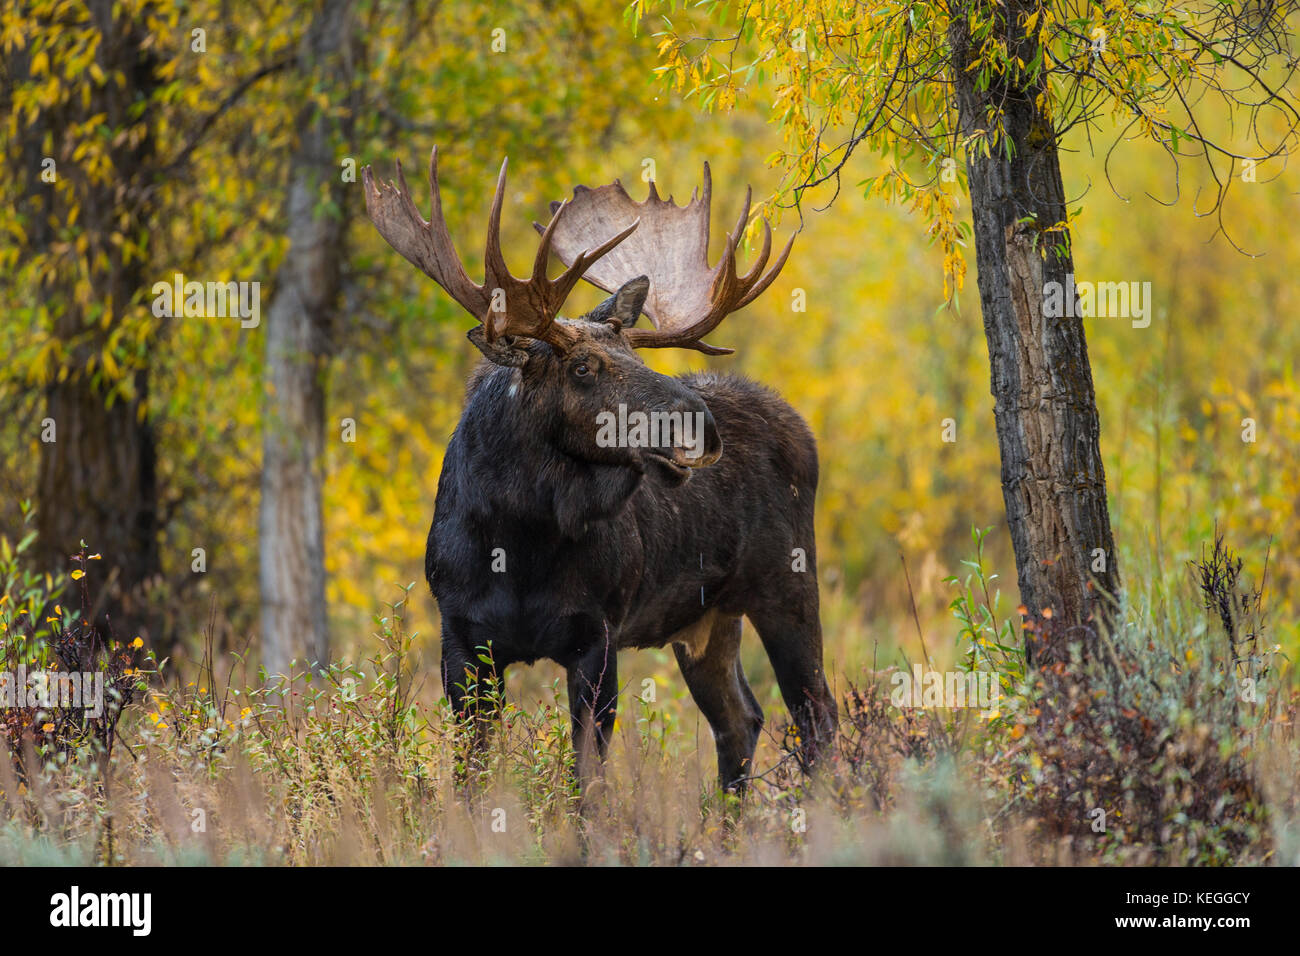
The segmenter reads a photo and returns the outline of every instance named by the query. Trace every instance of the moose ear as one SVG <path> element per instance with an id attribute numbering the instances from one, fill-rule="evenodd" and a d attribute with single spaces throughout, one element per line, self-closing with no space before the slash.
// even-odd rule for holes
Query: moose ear
<path id="1" fill-rule="evenodd" d="M 643 275 L 630 280 L 622 285 L 615 294 L 611 296 L 585 316 L 587 321 L 598 322 L 617 320 L 625 327 L 632 327 L 639 317 L 647 297 L 649 288 L 649 278 Z"/>
<path id="2" fill-rule="evenodd" d="M 467 337 L 489 361 L 500 366 L 520 368 L 526 364 L 529 358 L 528 350 L 513 336 L 503 336 L 495 342 L 488 342 L 485 327 L 481 324 L 468 331 Z"/>

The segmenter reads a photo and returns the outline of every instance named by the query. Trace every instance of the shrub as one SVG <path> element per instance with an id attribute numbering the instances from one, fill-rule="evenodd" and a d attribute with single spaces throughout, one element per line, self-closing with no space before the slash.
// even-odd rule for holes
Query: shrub
<path id="1" fill-rule="evenodd" d="M 1240 591 L 1240 562 L 1216 539 L 1213 553 L 1196 566 L 1203 602 L 1188 589 L 1177 595 L 1144 593 L 1131 582 L 1111 632 L 1089 632 L 1070 646 L 1070 661 L 1032 675 L 1033 689 L 1000 763 L 1009 769 L 1008 784 L 1019 812 L 1066 857 L 1081 854 L 1106 862 L 1204 864 L 1259 862 L 1270 850 L 1268 818 L 1257 769 L 1261 748 L 1283 727 L 1276 720 L 1285 703 L 1280 654 L 1261 647 L 1262 613 L 1252 615 L 1251 653 L 1243 653 L 1244 618 L 1217 613 L 1224 608 L 1259 608 L 1257 592 Z"/>

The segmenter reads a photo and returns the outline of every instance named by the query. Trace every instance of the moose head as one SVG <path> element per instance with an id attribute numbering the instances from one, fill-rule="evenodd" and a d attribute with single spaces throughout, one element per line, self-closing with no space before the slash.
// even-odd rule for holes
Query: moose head
<path id="1" fill-rule="evenodd" d="M 749 216 L 750 194 L 717 266 L 707 266 L 711 175 L 706 163 L 703 194 L 681 207 L 651 191 L 645 202 L 635 203 L 618 182 L 594 190 L 578 186 L 572 200 L 553 203 L 549 225 L 534 224 L 541 237 L 530 277 L 518 279 L 508 271 L 500 247 L 500 221 L 508 164 L 502 164 L 489 216 L 483 284 L 470 280 L 455 249 L 442 210 L 435 147 L 430 158 L 431 216 L 427 222 L 416 208 L 398 162 L 396 183 L 377 183 L 366 166 L 363 179 L 368 214 L 387 243 L 449 293 L 478 323 L 467 336 L 491 364 L 512 370 L 508 376 L 492 376 L 493 385 L 526 409 L 531 430 L 575 461 L 626 468 L 639 476 L 652 466 L 669 485 L 687 481 L 691 469 L 713 464 L 723 451 L 712 415 L 699 394 L 678 380 L 653 371 L 638 357 L 638 348 L 681 347 L 716 355 L 732 351 L 702 341 L 726 316 L 754 299 L 773 281 L 787 260 L 789 245 L 766 274 L 771 238 L 766 222 L 763 248 L 754 266 L 742 277 L 735 272 L 736 247 Z M 580 277 L 612 294 L 599 306 L 577 319 L 562 318 L 559 311 Z M 568 267 L 556 280 L 546 276 L 552 250 Z M 471 392 L 484 385 L 490 365 L 471 380 Z M 643 311 L 654 327 L 635 328 Z"/>

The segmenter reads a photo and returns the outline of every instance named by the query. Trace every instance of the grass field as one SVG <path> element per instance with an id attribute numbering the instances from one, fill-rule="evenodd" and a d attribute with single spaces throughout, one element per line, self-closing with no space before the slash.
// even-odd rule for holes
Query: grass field
<path id="1" fill-rule="evenodd" d="M 824 616 L 841 718 L 836 750 L 807 776 L 789 749 L 794 737 L 756 641 L 747 630 L 746 667 L 768 715 L 750 787 L 743 796 L 718 791 L 711 734 L 674 671 L 669 651 L 623 654 L 619 721 L 604 779 L 579 800 L 573 780 L 569 720 L 560 670 L 542 665 L 511 674 L 502 726 L 479 753 L 446 707 L 434 661 L 420 659 L 402 616 L 416 589 L 378 615 L 366 658 L 268 685 L 247 672 L 237 654 L 208 660 L 198 674 L 178 675 L 131 645 L 98 653 L 94 630 L 57 624 L 50 639 L 7 642 L 8 666 L 52 667 L 92 659 L 124 706 L 95 719 L 74 710 L 9 709 L 2 729 L 11 757 L 0 761 L 0 860 L 8 864 L 499 864 L 588 862 L 598 864 L 1300 864 L 1295 709 L 1288 662 L 1271 642 L 1261 598 L 1232 573 L 1232 554 L 1218 550 L 1172 583 L 1132 581 L 1116 634 L 1094 639 L 1094 651 L 1062 677 L 1026 671 L 1017 616 L 998 606 L 996 581 L 977 555 L 965 580 L 947 582 L 954 599 L 948 631 L 926 641 L 881 640 L 847 595 L 825 588 Z M 909 664 L 994 674 L 1004 694 L 993 709 L 893 706 L 890 677 Z"/>

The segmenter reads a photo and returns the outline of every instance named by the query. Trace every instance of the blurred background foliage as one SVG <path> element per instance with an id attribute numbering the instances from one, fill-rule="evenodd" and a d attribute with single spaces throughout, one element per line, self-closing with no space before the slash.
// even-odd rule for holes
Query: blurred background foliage
<path id="1" fill-rule="evenodd" d="M 1011 580 L 985 348 L 972 275 L 954 302 L 945 304 L 943 256 L 918 219 L 846 180 L 832 208 L 816 211 L 832 194 L 805 194 L 802 216 L 785 213 L 777 235 L 802 227 L 789 264 L 772 289 L 716 336 L 737 353 L 721 359 L 653 351 L 645 359 L 665 373 L 705 367 L 745 374 L 776 387 L 809 421 L 819 441 L 822 470 L 817 522 L 829 664 L 836 673 L 896 661 L 896 647 L 913 648 L 912 595 L 923 627 L 950 630 L 948 576 L 970 552 L 971 527 L 995 526 L 986 561 Z M 1258 573 L 1268 555 L 1267 591 L 1275 632 L 1292 653 L 1300 643 L 1294 607 L 1300 564 L 1300 410 L 1294 265 L 1300 252 L 1294 173 L 1278 160 L 1233 186 L 1223 216 L 1242 253 L 1197 214 L 1198 183 L 1186 176 L 1177 194 L 1167 157 L 1150 144 L 1094 143 L 1067 140 L 1066 191 L 1081 212 L 1074 234 L 1079 279 L 1151 282 L 1156 306 L 1149 329 L 1111 318 L 1087 322 L 1115 531 L 1126 576 L 1181 578 L 1217 523 Z M 690 196 L 706 159 L 713 165 L 716 251 L 749 183 L 760 198 L 776 190 L 780 174 L 765 163 L 781 141 L 759 83 L 728 112 L 705 115 L 654 77 L 659 45 L 652 16 L 635 35 L 616 8 L 599 0 L 409 3 L 360 3 L 366 49 L 359 73 L 367 104 L 350 158 L 387 176 L 401 158 L 420 206 L 429 200 L 423 172 L 431 145 L 439 145 L 445 210 L 471 275 L 479 265 L 492 183 L 502 155 L 512 162 L 503 229 L 507 258 L 520 272 L 536 247 L 531 223 L 575 185 L 621 179 L 638 199 L 650 168 L 662 195 Z M 69 352 L 52 331 L 54 304 L 41 297 L 42 269 L 74 274 L 87 328 L 100 321 L 90 257 L 70 216 L 50 257 L 20 258 L 27 225 L 14 203 L 36 171 L 11 169 L 0 181 L 0 277 L 5 319 L 0 325 L 0 533 L 16 541 L 24 533 L 20 503 L 35 493 L 44 389 L 61 375 L 100 374 L 129 394 L 132 368 L 150 367 L 146 412 L 158 434 L 162 587 L 173 603 L 168 621 L 192 656 L 211 615 L 221 647 L 242 650 L 258 626 L 257 504 L 263 401 L 264 328 L 243 330 L 236 319 L 155 319 L 146 287 L 88 354 Z M 324 513 L 331 636 L 338 656 L 361 659 L 374 610 L 410 581 L 422 582 L 424 547 L 444 448 L 457 420 L 466 376 L 476 360 L 459 307 L 384 244 L 367 221 L 359 197 L 347 212 L 350 253 L 329 373 Z M 261 280 L 264 319 L 284 241 L 285 162 L 300 104 L 317 94 L 275 67 L 300 41 L 306 19 L 295 5 L 125 1 L 145 22 L 166 79 L 147 106 L 158 150 L 179 160 L 174 175 L 158 182 L 145 255 L 150 279 Z M 37 116 L 107 81 L 86 64 L 94 32 L 80 3 L 25 3 L 0 15 L 0 50 L 46 55 L 23 83 L 7 83 L 2 135 L 12 150 Z M 141 117 L 68 125 L 39 148 L 59 161 L 61 191 L 81 177 L 115 178 L 106 147 Z M 407 620 L 429 648 L 436 642 L 436 607 L 421 582 Z M 672 670 L 670 654 L 652 651 L 628 675 Z M 887 162 L 863 155 L 854 168 L 862 181 L 890 172 Z M 585 286 L 570 299 L 570 314 L 592 307 L 603 295 Z M 747 656 L 759 687 L 771 688 L 765 660 Z M 542 690 L 554 675 L 542 668 L 516 680 Z M 207 550 L 207 573 L 191 573 L 193 547 Z M 193 28 L 206 29 L 206 51 L 192 51 Z M 356 442 L 342 441 L 342 421 L 356 420 Z M 42 18 L 64 22 L 58 34 L 33 27 Z M 1256 420 L 1256 441 L 1242 441 L 1244 418 Z M 941 440 L 946 418 L 956 420 L 956 442 Z M 91 549 L 112 552 L 115 541 L 87 541 Z"/>

